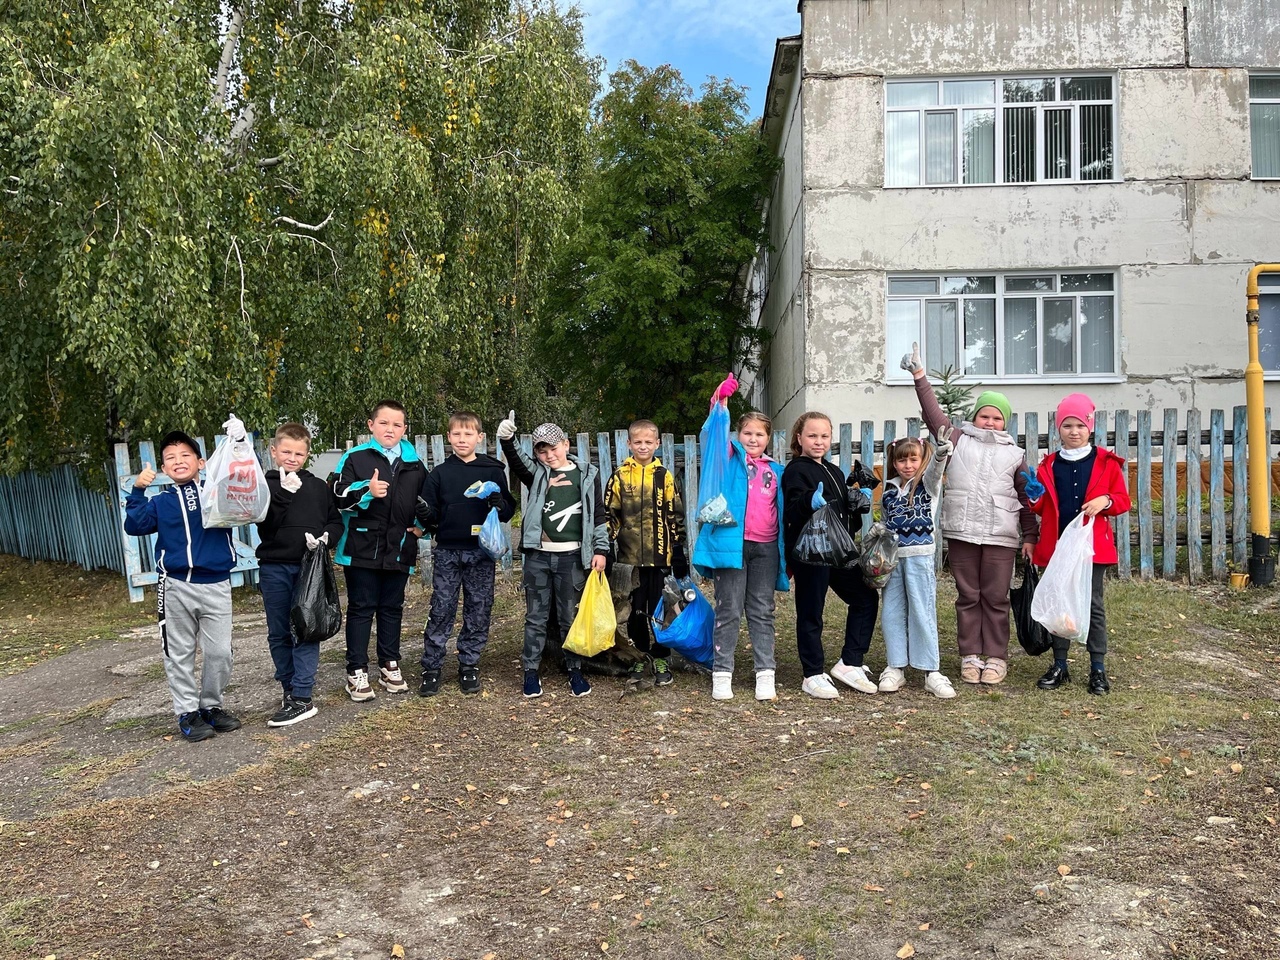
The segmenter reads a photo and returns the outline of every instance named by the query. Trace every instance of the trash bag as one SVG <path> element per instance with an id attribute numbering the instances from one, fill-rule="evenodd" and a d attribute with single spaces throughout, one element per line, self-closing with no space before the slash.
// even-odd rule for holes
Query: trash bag
<path id="1" fill-rule="evenodd" d="M 717 526 L 734 526 L 737 522 L 729 508 L 725 495 L 729 453 L 729 414 L 727 408 L 717 403 L 711 411 L 700 437 L 702 460 L 699 482 L 700 505 L 696 518 L 699 523 Z"/>
<path id="2" fill-rule="evenodd" d="M 1091 520 L 1082 513 L 1072 520 L 1058 541 L 1051 558 L 1035 590 L 1030 614 L 1053 635 L 1082 642 L 1086 640 L 1089 628 L 1092 586 L 1092 564 L 1094 553 L 1094 533 Z"/>
<path id="3" fill-rule="evenodd" d="M 897 564 L 898 542 L 896 534 L 887 528 L 883 522 L 872 523 L 863 535 L 859 562 L 865 583 L 874 589 L 880 590 L 884 587 Z"/>
<path id="4" fill-rule="evenodd" d="M 207 461 L 204 482 L 200 489 L 200 502 L 203 525 L 205 529 L 234 527 L 260 522 L 266 517 L 270 504 L 270 493 L 263 470 L 242 423 L 233 416 L 223 425 L 228 439 L 219 446 Z"/>
<path id="5" fill-rule="evenodd" d="M 617 623 L 609 585 L 602 571 L 593 571 L 589 576 L 581 597 L 577 613 L 563 645 L 564 650 L 585 657 L 592 657 L 614 646 Z"/>
<path id="6" fill-rule="evenodd" d="M 512 548 L 511 541 L 504 524 L 500 520 L 497 508 L 493 508 L 489 512 L 480 530 L 478 539 L 481 547 L 490 558 L 505 565 L 510 562 L 512 555 Z"/>
<path id="7" fill-rule="evenodd" d="M 302 560 L 290 615 L 295 643 L 318 643 L 334 636 L 342 626 L 342 615 L 336 578 L 328 549 L 322 546 L 307 551 Z"/>
<path id="8" fill-rule="evenodd" d="M 846 568 L 855 565 L 859 558 L 858 551 L 841 515 L 833 504 L 827 503 L 815 512 L 799 533 L 793 553 L 794 560 L 813 565 Z"/>
<path id="9" fill-rule="evenodd" d="M 714 653 L 713 639 L 715 622 L 714 609 L 691 578 L 682 578 L 676 585 L 681 599 L 685 601 L 674 618 L 668 618 L 665 608 L 670 598 L 665 587 L 654 614 L 652 624 L 656 642 L 665 645 L 690 661 L 709 670 L 713 667 Z"/>
<path id="10" fill-rule="evenodd" d="M 1052 648 L 1052 639 L 1048 631 L 1030 614 L 1040 575 L 1036 567 L 1028 562 L 1025 568 L 1021 584 L 1011 590 L 1010 601 L 1014 616 L 1017 638 L 1026 653 L 1032 656 L 1039 656 Z"/>

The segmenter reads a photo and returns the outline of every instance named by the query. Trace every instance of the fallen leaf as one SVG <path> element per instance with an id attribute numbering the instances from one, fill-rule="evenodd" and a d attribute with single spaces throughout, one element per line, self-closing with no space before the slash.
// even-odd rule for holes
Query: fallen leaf
<path id="1" fill-rule="evenodd" d="M 837 855 L 846 855 L 851 853 L 850 848 L 846 847 L 837 847 L 835 851 Z"/>
<path id="2" fill-rule="evenodd" d="M 930 923 L 926 922 L 919 925 L 917 930 L 924 931 L 928 931 L 931 927 Z"/>
<path id="3" fill-rule="evenodd" d="M 471 784 L 467 784 L 465 788 L 467 792 L 475 792 L 477 789 L 477 787 Z"/>
<path id="4" fill-rule="evenodd" d="M 1058 866 L 1057 871 L 1059 875 L 1064 877 L 1068 875 L 1072 872 L 1072 868 L 1068 865 L 1064 864 Z"/>
<path id="5" fill-rule="evenodd" d="M 502 797 L 495 802 L 499 805 L 504 806 L 508 805 L 510 801 L 507 797 Z"/>
<path id="6" fill-rule="evenodd" d="M 885 888 L 874 884 L 866 883 L 863 887 L 863 891 L 874 892 L 884 892 Z"/>
<path id="7" fill-rule="evenodd" d="M 391 955 L 392 958 L 399 958 L 402 960 L 405 958 L 405 952 L 404 948 L 401 944 L 397 943 L 392 946 Z"/>
<path id="8" fill-rule="evenodd" d="M 775 890 L 774 895 L 777 900 L 784 900 L 784 892 L 781 890 Z"/>
<path id="9" fill-rule="evenodd" d="M 1238 763 L 1232 763 L 1230 766 L 1231 772 L 1235 774 L 1239 774 L 1243 772 L 1243 768 L 1242 764 Z"/>
<path id="10" fill-rule="evenodd" d="M 897 951 L 896 956 L 899 960 L 906 960 L 915 956 L 916 951 L 912 944 L 908 941 Z"/>
<path id="11" fill-rule="evenodd" d="M 794 829 L 798 829 L 804 825 L 804 821 L 801 815 L 797 814 L 791 818 L 791 827 Z"/>

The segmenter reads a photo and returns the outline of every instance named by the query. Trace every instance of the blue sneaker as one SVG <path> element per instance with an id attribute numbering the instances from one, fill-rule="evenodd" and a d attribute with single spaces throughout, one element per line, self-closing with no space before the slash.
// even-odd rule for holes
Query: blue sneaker
<path id="1" fill-rule="evenodd" d="M 217 736 L 214 728 L 203 719 L 199 711 L 194 711 L 178 716 L 178 724 L 182 736 L 189 741 L 194 742 L 202 741 Z"/>
<path id="2" fill-rule="evenodd" d="M 539 698 L 542 694 L 542 687 L 537 669 L 531 669 L 524 672 L 523 693 L 524 697 L 530 699 Z"/>
<path id="3" fill-rule="evenodd" d="M 569 673 L 569 680 L 571 695 L 575 697 L 583 697 L 588 695 L 591 691 L 591 686 L 580 670 L 571 670 Z"/>

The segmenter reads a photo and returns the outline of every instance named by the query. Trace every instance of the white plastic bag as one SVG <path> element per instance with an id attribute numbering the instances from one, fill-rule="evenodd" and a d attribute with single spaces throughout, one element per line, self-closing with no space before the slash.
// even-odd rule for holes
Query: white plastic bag
<path id="1" fill-rule="evenodd" d="M 1090 623 L 1094 546 L 1093 520 L 1081 513 L 1067 527 L 1058 541 L 1049 563 L 1036 588 L 1030 614 L 1053 635 L 1082 642 L 1087 639 Z"/>
<path id="2" fill-rule="evenodd" d="M 233 527 L 260 522 L 266 517 L 270 504 L 270 494 L 263 471 L 242 422 L 233 415 L 222 425 L 228 439 L 217 448 L 206 464 L 206 475 L 200 493 L 203 526 L 207 529 Z"/>

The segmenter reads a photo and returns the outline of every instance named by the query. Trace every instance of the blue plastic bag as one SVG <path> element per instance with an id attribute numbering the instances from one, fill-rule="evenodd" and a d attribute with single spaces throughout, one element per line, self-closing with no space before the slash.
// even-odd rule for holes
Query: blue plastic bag
<path id="1" fill-rule="evenodd" d="M 700 505 L 696 518 L 699 523 L 717 526 L 734 526 L 737 522 L 730 510 L 725 496 L 729 453 L 729 413 L 725 406 L 717 403 L 712 409 L 701 434 L 702 461 L 699 482 Z"/>
<path id="2" fill-rule="evenodd" d="M 685 578 L 678 581 L 683 591 L 691 589 L 695 592 L 694 600 L 685 606 L 666 629 L 662 626 L 665 598 L 659 601 L 653 617 L 653 628 L 656 641 L 679 653 L 687 659 L 710 670 L 713 666 L 714 656 L 714 639 L 715 611 L 691 578 Z"/>
<path id="3" fill-rule="evenodd" d="M 481 528 L 478 539 L 481 547 L 495 562 L 506 564 L 510 562 L 512 554 L 511 542 L 506 530 L 499 517 L 497 508 L 493 508 L 489 512 Z"/>

